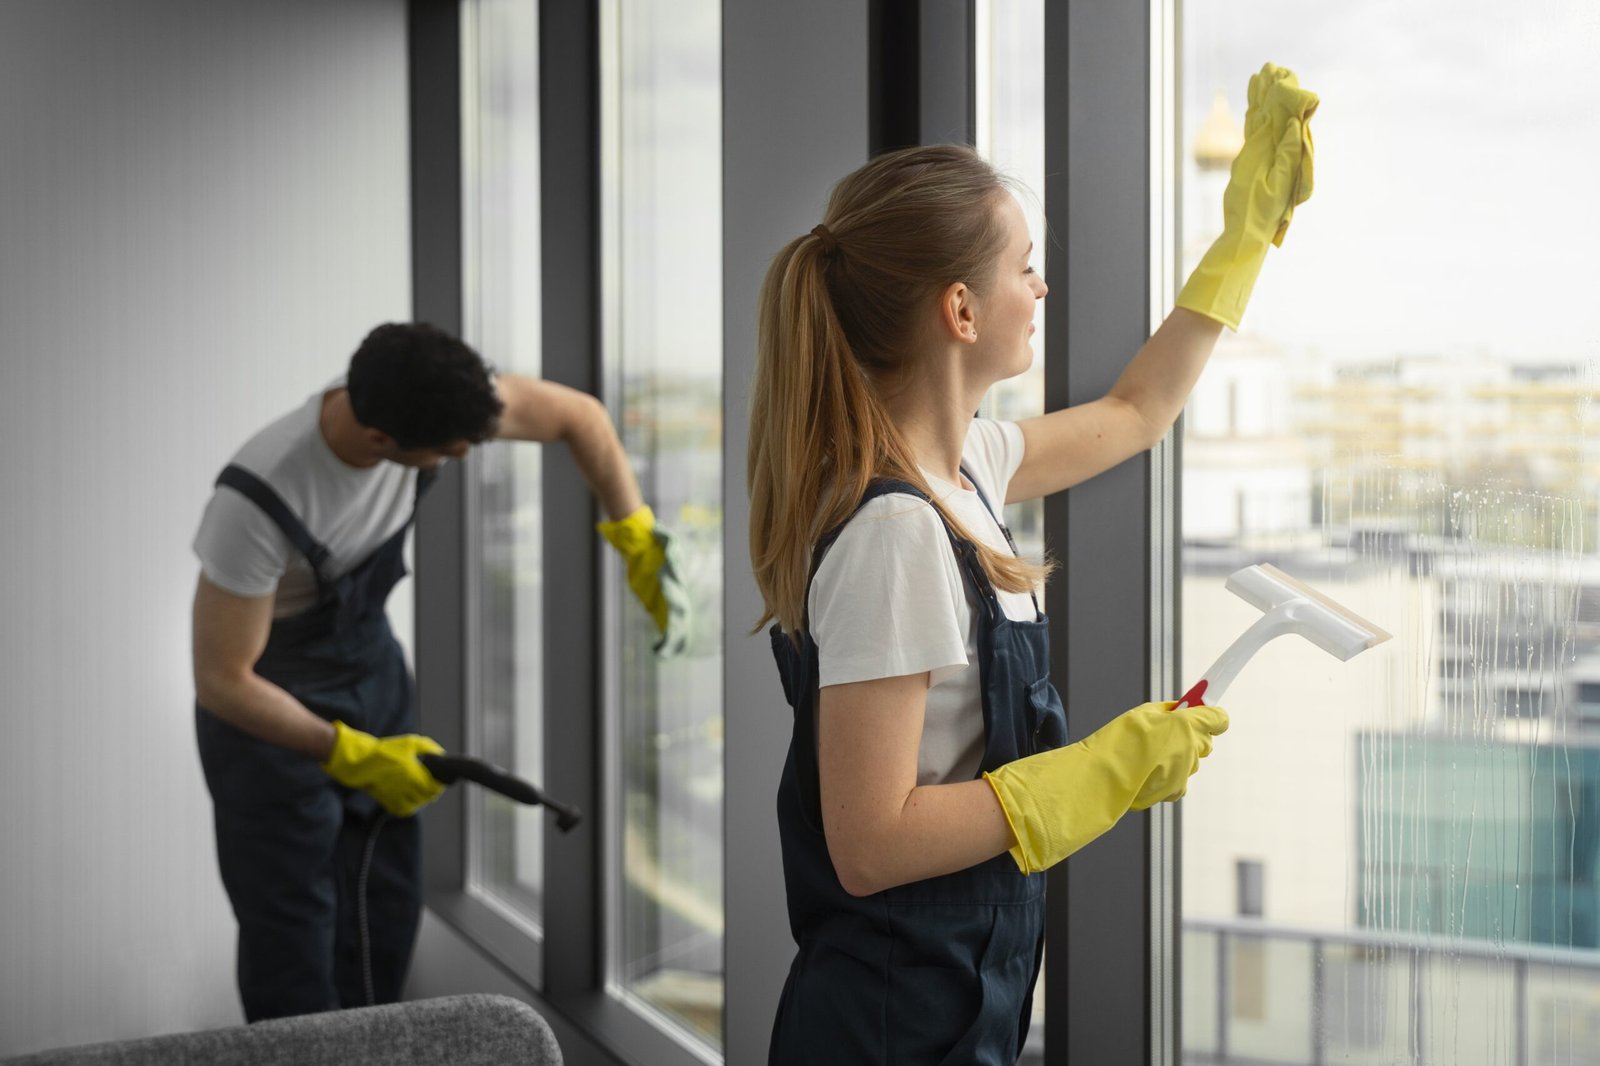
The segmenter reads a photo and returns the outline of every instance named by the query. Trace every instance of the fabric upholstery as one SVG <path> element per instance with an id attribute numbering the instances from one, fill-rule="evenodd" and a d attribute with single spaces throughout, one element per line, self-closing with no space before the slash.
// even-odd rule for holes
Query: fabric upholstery
<path id="1" fill-rule="evenodd" d="M 531 1006 L 506 996 L 472 994 L 276 1019 L 250 1025 L 59 1049 L 3 1060 L 1 1066 L 413 1066 L 560 1066 L 563 1058 L 547 1022 Z"/>

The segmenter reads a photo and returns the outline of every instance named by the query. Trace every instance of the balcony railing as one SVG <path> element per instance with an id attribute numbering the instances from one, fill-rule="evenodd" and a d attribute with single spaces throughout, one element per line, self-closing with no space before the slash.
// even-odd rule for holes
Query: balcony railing
<path id="1" fill-rule="evenodd" d="M 1485 1066 L 1600 1066 L 1600 951 L 1358 930 L 1343 932 L 1293 928 L 1246 920 L 1183 922 L 1183 1060 L 1186 1066 L 1318 1066 L 1337 1063 Z"/>

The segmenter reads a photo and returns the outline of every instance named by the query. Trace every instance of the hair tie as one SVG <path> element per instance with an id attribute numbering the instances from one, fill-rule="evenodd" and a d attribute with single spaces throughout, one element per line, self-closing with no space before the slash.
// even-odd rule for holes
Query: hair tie
<path id="1" fill-rule="evenodd" d="M 824 254 L 831 256 L 837 251 L 838 243 L 834 236 L 824 223 L 812 227 L 811 234 L 819 239 L 822 245 Z"/>

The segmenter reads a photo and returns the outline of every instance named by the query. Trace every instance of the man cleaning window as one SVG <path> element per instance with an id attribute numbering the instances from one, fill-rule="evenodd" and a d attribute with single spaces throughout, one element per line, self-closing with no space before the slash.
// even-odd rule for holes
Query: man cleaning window
<path id="1" fill-rule="evenodd" d="M 414 683 L 384 612 L 386 596 L 405 571 L 402 553 L 407 529 L 440 464 L 491 438 L 566 445 L 607 520 L 597 528 L 625 559 L 629 585 L 658 626 L 661 656 L 681 651 L 688 619 L 670 536 L 654 522 L 605 408 L 595 398 L 565 386 L 510 374 L 494 375 L 468 344 L 426 324 L 383 324 L 372 331 L 353 354 L 347 374 L 250 438 L 220 474 L 193 545 L 201 563 L 192 619 L 200 760 L 213 801 L 219 867 L 239 925 L 237 977 L 247 1020 L 398 1000 L 410 959 L 421 909 L 419 825 L 413 815 L 443 789 L 416 757 L 442 748 L 416 730 Z"/>

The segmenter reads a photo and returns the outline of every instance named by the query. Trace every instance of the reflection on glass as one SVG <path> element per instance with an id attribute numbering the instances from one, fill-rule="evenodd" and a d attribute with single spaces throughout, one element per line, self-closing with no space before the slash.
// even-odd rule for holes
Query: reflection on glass
<path id="1" fill-rule="evenodd" d="M 463 183 L 465 194 L 464 304 L 467 340 L 500 371 L 540 376 L 540 267 L 537 0 L 477 0 L 462 7 L 465 57 Z M 470 471 L 475 478 L 479 520 L 475 700 L 468 701 L 471 750 L 535 783 L 543 779 L 543 647 L 540 448 L 523 444 L 489 443 L 475 450 Z M 537 929 L 543 880 L 542 857 L 543 809 L 519 806 L 495 794 L 468 788 L 470 888 L 508 916 Z"/>
<path id="2" fill-rule="evenodd" d="M 715 0 L 651 0 L 602 6 L 602 146 L 605 366 L 611 405 L 646 499 L 679 542 L 695 613 L 688 654 L 663 663 L 652 655 L 657 631 L 618 579 L 606 607 L 612 711 L 609 735 L 612 805 L 618 819 L 610 828 L 613 907 L 610 935 L 612 989 L 629 1001 L 658 1013 L 669 1029 L 720 1049 L 723 999 L 721 546 L 722 528 L 722 448 L 720 3 Z"/>
<path id="3" fill-rule="evenodd" d="M 1045 253 L 1044 186 L 1044 0 L 977 0 L 975 7 L 975 86 L 977 149 L 1013 183 L 1034 243 L 1032 265 L 1043 275 Z M 997 383 L 986 396 L 981 413 L 985 417 L 1015 421 L 1042 415 L 1044 402 L 1044 321 L 1041 303 L 1036 305 L 1033 366 L 1023 375 Z M 1044 556 L 1043 500 L 1032 500 L 1006 506 L 1005 518 L 1022 556 L 1038 560 Z M 1035 990 L 1029 1036 L 1020 1063 L 1042 1063 L 1045 1044 L 1044 1007 L 1044 978 L 1042 969 Z"/>
<path id="4" fill-rule="evenodd" d="M 1271 643 L 1241 674 L 1224 698 L 1234 723 L 1183 800 L 1183 1043 L 1185 1063 L 1600 1063 L 1600 571 L 1594 526 L 1600 475 L 1592 410 L 1592 330 L 1576 310 L 1589 304 L 1600 209 L 1581 203 L 1552 226 L 1529 225 L 1529 160 L 1545 173 L 1591 173 L 1600 161 L 1600 110 L 1549 117 L 1550 96 L 1577 92 L 1600 29 L 1588 8 L 1555 0 L 1410 5 L 1204 0 L 1183 5 L 1183 260 L 1190 267 L 1218 230 L 1228 162 L 1239 141 L 1247 77 L 1267 59 L 1289 64 L 1324 100 L 1316 119 L 1317 189 L 1268 263 L 1239 334 L 1226 334 L 1189 407 L 1183 451 L 1182 664 L 1193 676 L 1259 614 L 1222 588 L 1228 572 L 1270 561 L 1395 634 L 1391 642 L 1344 664 L 1296 638 Z M 1242 869 L 1251 870 L 1250 915 L 1241 906 Z"/>

